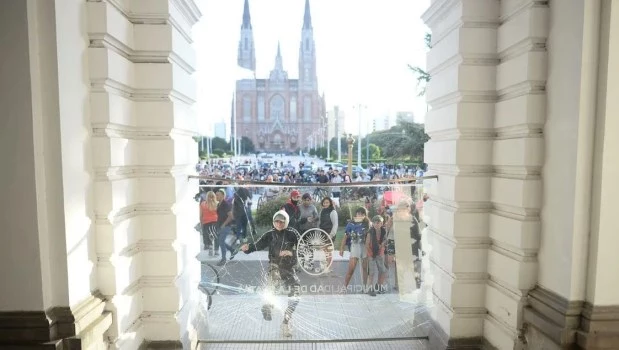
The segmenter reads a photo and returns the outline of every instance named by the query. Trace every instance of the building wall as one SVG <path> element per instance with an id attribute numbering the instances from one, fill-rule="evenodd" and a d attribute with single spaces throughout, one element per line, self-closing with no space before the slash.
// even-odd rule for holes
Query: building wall
<path id="1" fill-rule="evenodd" d="M 591 217 L 586 292 L 586 304 L 593 305 L 593 313 L 589 319 L 607 320 L 606 333 L 615 337 L 605 342 L 615 348 L 619 347 L 619 293 L 619 275 L 616 268 L 619 264 L 619 255 L 615 249 L 619 244 L 615 215 L 616 211 L 616 199 L 619 195 L 619 184 L 616 180 L 619 176 L 619 110 L 619 102 L 616 97 L 619 92 L 619 73 L 616 68 L 619 63 L 619 47 L 616 37 L 619 32 L 619 3 L 604 0 L 600 7 L 600 39 L 598 67 L 596 106 L 595 137 L 593 152 L 593 179 L 591 195 L 585 198 L 591 198 Z M 594 29 L 598 17 L 588 16 L 587 21 Z M 597 6 L 588 5 L 584 13 L 595 11 Z M 588 45 L 595 44 L 588 35 Z M 600 312 L 596 315 L 596 306 Z M 590 66 L 589 71 L 594 69 Z"/>
<path id="2" fill-rule="evenodd" d="M 427 99 L 432 108 L 426 117 L 426 132 L 432 137 L 425 150 L 431 173 L 439 175 L 438 183 L 425 186 L 431 197 L 425 209 L 432 248 L 431 267 L 435 274 L 434 293 L 440 301 L 432 312 L 435 327 L 431 328 L 430 341 L 433 347 L 479 346 L 482 339 L 499 349 L 527 347 L 531 349 L 568 348 L 616 348 L 618 340 L 619 300 L 616 291 L 619 281 L 609 267 L 617 265 L 617 234 L 610 234 L 609 214 L 610 201 L 619 186 L 607 179 L 617 175 L 617 126 L 611 117 L 618 106 L 612 97 L 619 80 L 612 69 L 618 56 L 613 34 L 618 31 L 619 8 L 612 1 L 459 1 L 435 0 L 423 17 L 432 30 L 433 47 L 428 55 L 428 69 L 433 78 L 428 86 Z"/>
<path id="3" fill-rule="evenodd" d="M 215 123 L 214 130 L 214 137 L 219 137 L 225 139 L 226 139 L 226 123 L 222 122 L 218 123 Z"/>
<path id="4" fill-rule="evenodd" d="M 548 79 L 547 120 L 544 128 L 545 142 L 544 184 L 543 188 L 544 206 L 542 212 L 542 235 L 539 254 L 540 263 L 538 285 L 554 291 L 568 300 L 584 300 L 585 292 L 585 278 L 587 247 L 587 230 L 590 207 L 588 197 L 590 193 L 591 181 L 593 134 L 595 107 L 595 90 L 590 81 L 595 81 L 597 73 L 594 61 L 587 57 L 586 43 L 588 39 L 584 37 L 584 2 L 568 1 L 555 3 L 550 9 L 550 35 L 548 41 Z M 568 38 L 579 38 L 574 40 Z"/>
<path id="5" fill-rule="evenodd" d="M 237 84 L 236 96 L 237 138 L 246 137 L 251 139 L 258 151 L 280 151 L 293 152 L 298 148 L 307 148 L 307 138 L 323 125 L 324 111 L 321 97 L 315 89 L 308 91 L 296 88 L 298 80 L 287 80 L 283 89 L 281 84 L 271 87 L 268 80 L 261 80 L 265 83 L 264 88 L 256 87 L 256 81 L 244 80 Z M 275 120 L 271 118 L 271 107 L 270 102 L 272 98 L 279 95 L 284 99 L 284 115 L 282 120 L 285 131 L 271 133 Z M 305 97 L 311 97 L 311 118 L 309 122 L 304 120 Z M 258 120 L 258 94 L 262 94 L 264 98 L 264 120 Z M 291 120 L 290 111 L 290 105 L 292 97 L 297 97 L 296 120 Z M 251 102 L 251 107 L 249 111 L 251 117 L 250 121 L 245 120 L 244 98 L 249 98 Z M 277 133 L 283 142 L 282 149 L 274 148 L 270 143 Z"/>
<path id="6" fill-rule="evenodd" d="M 57 15 L 56 25 L 58 52 L 58 87 L 62 142 L 62 158 L 64 201 L 64 212 L 66 228 L 71 305 L 83 301 L 98 289 L 96 263 L 95 213 L 92 207 L 95 201 L 94 174 L 92 154 L 90 148 L 92 144 L 91 120 L 90 84 L 87 78 L 91 67 L 88 52 L 89 39 L 87 35 L 85 21 L 88 15 L 86 7 L 78 1 L 56 2 L 55 11 Z"/>
<path id="7" fill-rule="evenodd" d="M 431 29 L 433 44 L 428 56 L 427 68 L 432 76 L 426 96 L 431 108 L 426 117 L 426 131 L 431 138 L 425 148 L 425 159 L 432 173 L 439 175 L 439 182 L 427 188 L 431 198 L 425 210 L 429 218 L 429 229 L 433 248 L 432 267 L 435 274 L 434 291 L 440 301 L 433 317 L 441 330 L 431 333 L 431 342 L 445 345 L 451 341 L 474 342 L 484 337 L 497 348 L 512 348 L 522 325 L 522 311 L 528 292 L 536 283 L 541 200 L 541 168 L 543 164 L 543 134 L 546 69 L 547 3 L 540 1 L 473 1 L 453 2 L 436 0 L 423 16 Z"/>
<path id="8" fill-rule="evenodd" d="M 91 86 L 89 96 L 91 117 L 88 121 L 92 135 L 91 148 L 78 148 L 76 152 L 92 155 L 95 218 L 98 288 L 109 302 L 107 307 L 114 312 L 114 323 L 108 333 L 115 348 L 126 349 L 136 348 L 144 341 L 183 341 L 185 347 L 195 331 L 194 322 L 200 309 L 197 305 L 197 285 L 199 281 L 199 265 L 194 258 L 200 249 L 186 232 L 193 232 L 195 204 L 192 200 L 196 185 L 185 178 L 196 162 L 197 145 L 192 138 L 197 130 L 196 119 L 191 107 L 195 100 L 195 84 L 192 79 L 196 59 L 191 44 L 191 27 L 198 20 L 199 12 L 191 0 L 118 2 L 107 1 L 86 3 L 87 17 L 81 19 L 87 26 L 78 27 L 88 36 L 86 57 L 91 67 L 81 80 Z"/>
<path id="9" fill-rule="evenodd" d="M 89 128 L 89 83 L 83 78 L 90 68 L 85 56 L 88 40 L 83 29 L 85 8 L 81 2 L 6 1 L 1 4 L 2 25 L 9 25 L 5 33 L 18 32 L 5 37 L 2 47 L 13 47 L 0 55 L 2 71 L 0 82 L 12 85 L 0 86 L 4 99 L 0 103 L 7 112 L 2 138 L 7 155 L 1 156 L 8 169 L 2 183 L 10 186 L 5 192 L 9 197 L 2 221 L 7 236 L 16 235 L 17 240 L 8 240 L 1 265 L 14 273 L 8 275 L 2 270 L 3 294 L 0 311 L 4 324 L 0 326 L 0 344 L 13 344 L 52 341 L 76 335 L 84 339 L 84 346 L 104 346 L 103 334 L 112 321 L 111 315 L 104 311 L 105 304 L 96 294 L 97 278 L 92 205 L 93 190 Z M 12 156 L 18 157 L 19 162 L 13 165 Z M 12 179 L 13 171 L 17 171 L 20 177 Z M 13 190 L 20 194 L 13 198 Z M 20 55 L 20 60 L 10 61 Z M 29 201 L 27 208 L 21 206 Z"/>
<path id="10" fill-rule="evenodd" d="M 4 50 L 0 56 L 0 104 L 3 108 L 2 126 L 0 130 L 0 155 L 3 170 L 0 174 L 0 184 L 6 199 L 2 203 L 3 242 L 0 246 L 0 276 L 3 281 L 12 281 L 3 283 L 3 296 L 0 300 L 0 311 L 21 310 L 25 311 L 44 310 L 48 301 L 44 300 L 44 289 L 42 264 L 46 263 L 39 252 L 41 241 L 38 223 L 36 219 L 40 212 L 37 204 L 36 167 L 43 165 L 35 163 L 35 142 L 33 112 L 33 79 L 31 75 L 29 43 L 29 31 L 27 10 L 27 3 L 13 1 L 0 3 L 0 43 L 3 48 L 11 47 L 11 50 Z"/>
<path id="11" fill-rule="evenodd" d="M 330 140 L 335 137 L 338 138 L 344 133 L 345 118 L 345 114 L 343 110 L 338 107 L 340 106 L 334 106 L 334 108 L 327 112 L 328 124 L 328 139 Z M 336 128 L 336 123 L 339 124 Z"/>

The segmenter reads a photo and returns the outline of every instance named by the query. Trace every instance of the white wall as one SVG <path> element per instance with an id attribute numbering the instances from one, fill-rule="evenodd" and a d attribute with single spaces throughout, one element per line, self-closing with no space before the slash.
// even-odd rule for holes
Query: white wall
<path id="1" fill-rule="evenodd" d="M 595 11 L 590 5 L 596 2 L 587 3 L 587 13 L 583 1 L 555 1 L 550 8 L 550 31 L 548 42 L 547 119 L 544 129 L 545 141 L 545 161 L 543 169 L 543 188 L 542 231 L 539 255 L 539 285 L 571 300 L 583 300 L 586 268 L 592 157 L 593 124 L 595 109 L 596 52 Z"/>
<path id="2" fill-rule="evenodd" d="M 88 76 L 89 65 L 87 51 L 89 42 L 86 32 L 86 2 L 81 0 L 55 1 L 57 42 L 58 52 L 59 102 L 62 142 L 62 160 L 64 207 L 66 226 L 66 254 L 68 266 L 70 302 L 72 306 L 90 296 L 92 291 L 96 289 L 96 273 L 93 262 L 97 260 L 94 254 L 93 210 L 92 155 L 90 129 L 90 110 L 89 93 L 90 87 Z"/>
<path id="3" fill-rule="evenodd" d="M 41 310 L 45 307 L 42 295 L 41 266 L 37 218 L 33 132 L 32 105 L 27 14 L 27 3 L 23 1 L 2 1 L 0 5 L 0 87 L 0 160 L 1 164 L 0 179 L 0 187 L 3 197 L 0 213 L 0 230 L 1 234 L 0 255 L 0 275 L 1 287 L 0 310 Z"/>
<path id="4" fill-rule="evenodd" d="M 616 269 L 619 264 L 619 255 L 616 250 L 619 245 L 619 236 L 617 226 L 617 198 L 619 198 L 619 133 L 619 98 L 619 72 L 616 68 L 619 61 L 619 45 L 615 36 L 619 33 L 619 7 L 617 2 L 604 2 L 602 9 L 599 73 L 599 81 L 598 90 L 599 94 L 596 119 L 596 140 L 594 152 L 595 157 L 594 172 L 594 181 L 591 194 L 592 206 L 591 241 L 589 255 L 589 265 L 587 285 L 587 296 L 586 300 L 597 306 L 614 305 L 619 305 L 619 274 Z"/>
<path id="5" fill-rule="evenodd" d="M 199 274 L 199 263 L 195 258 L 199 249 L 192 227 L 195 223 L 195 203 L 192 199 L 197 184 L 187 181 L 187 174 L 196 162 L 196 144 L 191 137 L 197 128 L 195 116 L 191 106 L 195 99 L 195 87 L 192 76 L 195 59 L 191 44 L 191 26 L 197 21 L 195 4 L 187 0 L 174 1 L 86 2 L 88 17 L 83 19 L 88 25 L 88 71 L 81 73 L 90 84 L 90 127 L 92 131 L 92 161 L 95 198 L 93 205 L 95 216 L 97 271 L 99 288 L 109 301 L 108 308 L 114 310 L 115 320 L 108 333 L 116 348 L 125 349 L 138 347 L 143 341 L 182 340 L 189 347 L 195 313 L 201 311 L 197 305 Z"/>
<path id="6" fill-rule="evenodd" d="M 29 0 L 28 11 L 31 77 L 32 81 L 36 182 L 38 205 L 39 245 L 42 267 L 43 292 L 46 309 L 53 306 L 69 306 L 68 279 L 66 249 L 63 184 L 61 160 L 60 125 L 57 60 L 57 56 L 54 3 Z"/>

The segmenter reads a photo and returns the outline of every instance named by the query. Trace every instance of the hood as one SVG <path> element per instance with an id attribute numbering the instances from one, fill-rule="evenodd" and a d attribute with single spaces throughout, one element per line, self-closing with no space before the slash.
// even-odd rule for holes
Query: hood
<path id="1" fill-rule="evenodd" d="M 287 228 L 289 224 L 290 220 L 289 216 L 286 212 L 285 210 L 280 210 L 276 212 L 273 217 L 273 221 L 275 221 L 278 216 L 281 220 L 282 216 L 285 221 L 285 227 L 283 228 Z"/>

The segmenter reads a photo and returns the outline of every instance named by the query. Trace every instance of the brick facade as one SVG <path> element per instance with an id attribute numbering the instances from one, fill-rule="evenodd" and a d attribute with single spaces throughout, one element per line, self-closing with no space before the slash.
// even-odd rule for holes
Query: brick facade
<path id="1" fill-rule="evenodd" d="M 234 120 L 236 116 L 236 134 L 238 138 L 246 137 L 251 139 L 257 151 L 278 152 L 295 152 L 299 149 L 306 149 L 310 143 L 310 138 L 314 138 L 314 143 L 326 136 L 325 102 L 318 90 L 315 49 L 309 4 L 306 0 L 300 48 L 299 66 L 300 78 L 291 80 L 283 67 L 279 45 L 275 61 L 275 65 L 268 78 L 262 79 L 245 79 L 237 81 L 232 123 L 234 131 Z M 248 1 L 245 2 L 238 60 L 240 65 L 247 69 L 254 70 L 256 65 L 251 61 L 254 56 L 253 36 L 249 13 Z"/>

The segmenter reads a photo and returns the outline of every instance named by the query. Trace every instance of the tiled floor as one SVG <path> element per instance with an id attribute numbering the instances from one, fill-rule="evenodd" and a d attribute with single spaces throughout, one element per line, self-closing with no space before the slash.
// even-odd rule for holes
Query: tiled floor
<path id="1" fill-rule="evenodd" d="M 428 348 L 426 340 L 404 340 L 388 341 L 376 340 L 378 341 L 323 343 L 314 342 L 306 343 L 267 343 L 255 344 L 243 343 L 213 344 L 201 343 L 198 347 L 199 350 L 420 350 Z"/>
<path id="2" fill-rule="evenodd" d="M 361 294 L 331 295 L 303 296 L 292 318 L 293 340 L 375 339 L 380 338 L 425 337 L 426 314 L 425 306 L 401 302 L 395 294 L 372 297 Z M 208 314 L 208 327 L 201 328 L 200 339 L 211 340 L 239 340 L 248 341 L 281 340 L 280 327 L 288 299 L 284 296 L 276 296 L 272 321 L 264 321 L 260 310 L 263 300 L 259 295 L 215 295 L 213 303 L 213 307 Z"/>
<path id="3" fill-rule="evenodd" d="M 348 256 L 335 257 L 331 274 L 316 277 L 300 272 L 301 287 L 306 286 L 291 322 L 293 335 L 291 339 L 282 337 L 280 327 L 288 299 L 285 295 L 274 296 L 276 306 L 272 321 L 264 321 L 260 310 L 265 298 L 261 290 L 264 284 L 264 274 L 267 267 L 266 252 L 258 252 L 248 255 L 242 254 L 222 267 L 215 266 L 219 257 L 210 257 L 204 252 L 197 258 L 203 262 L 202 283 L 208 284 L 215 277 L 211 265 L 220 276 L 218 292 L 212 298 L 212 307 L 208 312 L 205 305 L 198 336 L 201 341 L 198 349 L 219 349 L 312 350 L 345 349 L 357 350 L 404 349 L 427 349 L 428 309 L 432 307 L 432 276 L 424 272 L 425 280 L 421 288 L 413 293 L 414 298 L 403 301 L 395 290 L 390 289 L 388 293 L 374 297 L 359 293 L 342 293 L 343 280 L 348 266 Z M 350 282 L 351 286 L 363 286 L 359 266 Z M 392 270 L 389 284 L 393 287 L 394 279 Z M 429 264 L 427 255 L 424 261 L 424 270 Z"/>

